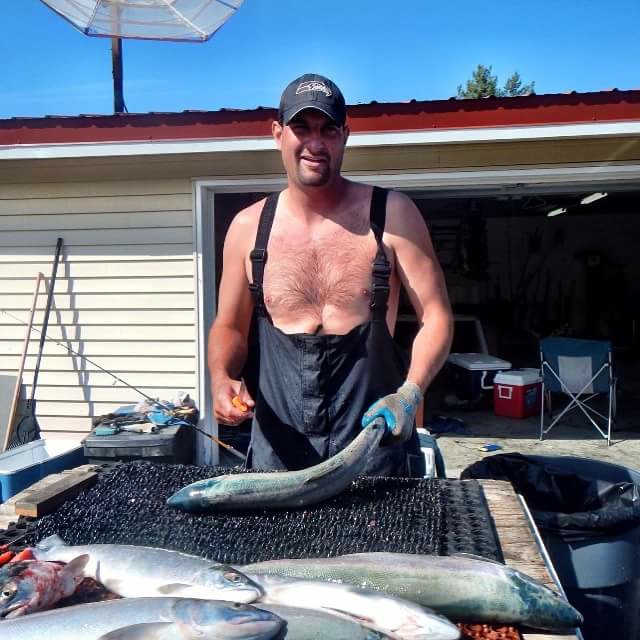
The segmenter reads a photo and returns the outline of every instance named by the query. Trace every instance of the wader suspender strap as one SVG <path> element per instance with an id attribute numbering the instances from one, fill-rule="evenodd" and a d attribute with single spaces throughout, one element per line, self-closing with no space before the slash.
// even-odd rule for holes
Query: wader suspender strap
<path id="1" fill-rule="evenodd" d="M 386 321 L 387 304 L 389 292 L 389 280 L 391 269 L 382 244 L 382 238 L 385 226 L 386 214 L 386 204 L 388 191 L 374 186 L 372 196 L 370 218 L 370 224 L 375 236 L 378 248 L 373 265 L 372 275 L 373 287 L 371 305 L 373 320 Z M 266 308 L 264 304 L 263 287 L 264 268 L 267 258 L 267 253 L 266 249 L 275 214 L 279 193 L 272 193 L 268 197 L 262 210 L 257 232 L 255 245 L 250 255 L 252 266 L 252 282 L 249 286 L 257 313 L 266 316 Z"/>
<path id="2" fill-rule="evenodd" d="M 377 251 L 373 266 L 372 278 L 373 282 L 373 289 L 371 298 L 372 320 L 386 322 L 387 303 L 389 294 L 389 279 L 391 272 L 390 265 L 383 248 L 382 239 L 386 218 L 386 206 L 388 191 L 379 187 L 373 187 L 370 217 L 370 225 L 377 241 Z"/>
<path id="3" fill-rule="evenodd" d="M 266 308 L 264 303 L 263 286 L 264 267 L 267 259 L 267 246 L 270 233 L 274 219 L 279 195 L 279 192 L 268 195 L 261 214 L 257 231 L 255 245 L 250 254 L 250 258 L 252 265 L 252 283 L 248 286 L 253 297 L 255 309 L 259 315 L 266 315 Z"/>

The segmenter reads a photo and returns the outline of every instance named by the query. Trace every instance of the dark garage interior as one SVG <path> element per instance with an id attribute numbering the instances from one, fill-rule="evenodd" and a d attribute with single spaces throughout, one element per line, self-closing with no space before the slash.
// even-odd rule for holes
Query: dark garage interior
<path id="1" fill-rule="evenodd" d="M 450 299 L 457 321 L 452 352 L 484 351 L 510 362 L 513 368 L 540 367 L 539 340 L 551 335 L 612 341 L 614 351 L 619 409 L 632 411 L 640 398 L 640 367 L 637 360 L 640 349 L 640 215 L 640 189 L 613 187 L 599 184 L 593 189 L 582 187 L 580 191 L 563 186 L 488 191 L 406 191 L 420 209 L 428 225 L 437 254 L 445 274 Z M 238 194 L 216 194 L 214 218 L 217 256 L 221 256 L 225 231 L 236 212 L 266 194 L 246 193 Z M 402 297 L 395 337 L 401 346 L 408 348 L 418 327 L 406 296 Z M 447 378 L 442 373 L 430 388 L 429 412 L 446 409 L 442 402 L 447 390 Z M 218 284 L 222 261 L 216 259 Z"/>

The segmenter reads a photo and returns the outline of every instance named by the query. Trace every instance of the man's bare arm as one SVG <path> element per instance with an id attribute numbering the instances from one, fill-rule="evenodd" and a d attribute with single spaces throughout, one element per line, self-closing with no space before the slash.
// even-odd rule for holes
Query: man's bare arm
<path id="1" fill-rule="evenodd" d="M 385 239 L 394 251 L 398 274 L 414 308 L 420 328 L 413 342 L 410 366 L 407 379 L 417 384 L 424 392 L 442 366 L 449 352 L 453 335 L 453 319 L 443 274 L 434 251 L 427 227 L 418 209 L 408 197 L 396 192 L 390 192 Z"/>
<path id="2" fill-rule="evenodd" d="M 212 384 L 212 393 L 214 404 L 214 415 L 218 421 L 228 424 L 237 424 L 250 416 L 232 403 L 233 396 L 238 396 L 242 402 L 250 408 L 255 404 L 240 381 L 240 373 L 247 358 L 247 341 L 253 308 L 253 304 L 249 290 L 245 263 L 248 250 L 248 244 L 255 236 L 255 221 L 251 211 L 255 205 L 238 214 L 231 223 L 226 236 L 223 254 L 223 271 L 219 290 L 217 314 L 209 334 L 208 349 L 208 361 Z"/>

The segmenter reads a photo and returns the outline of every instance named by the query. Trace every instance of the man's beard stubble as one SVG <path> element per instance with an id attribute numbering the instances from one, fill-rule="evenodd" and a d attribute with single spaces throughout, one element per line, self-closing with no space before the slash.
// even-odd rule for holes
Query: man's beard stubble
<path id="1" fill-rule="evenodd" d="M 331 172 L 327 166 L 326 170 L 319 173 L 307 174 L 302 171 L 298 171 L 298 180 L 301 185 L 310 187 L 317 186 L 315 187 L 324 186 L 329 183 L 331 176 Z"/>
<path id="2" fill-rule="evenodd" d="M 331 164 L 331 160 L 327 157 L 327 162 L 320 171 L 309 171 L 304 169 L 299 161 L 296 168 L 296 172 L 299 183 L 304 186 L 315 187 L 319 187 L 327 185 L 340 171 Z"/>

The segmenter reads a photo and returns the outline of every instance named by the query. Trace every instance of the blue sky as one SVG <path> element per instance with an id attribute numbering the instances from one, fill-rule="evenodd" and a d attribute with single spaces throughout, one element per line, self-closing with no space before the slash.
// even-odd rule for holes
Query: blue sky
<path id="1" fill-rule="evenodd" d="M 309 71 L 327 74 L 341 87 L 348 103 L 449 98 L 479 64 L 492 65 L 501 82 L 516 69 L 526 81 L 536 81 L 536 93 L 640 88 L 640 2 L 636 0 L 537 0 L 433 2 L 426 0 L 246 0 L 235 16 L 205 44 L 152 42 L 124 40 L 125 101 L 130 112 L 165 111 L 276 106 L 283 87 L 296 76 Z M 0 117 L 113 112 L 110 40 L 84 36 L 37 0 L 4 0 L 2 10 Z"/>

